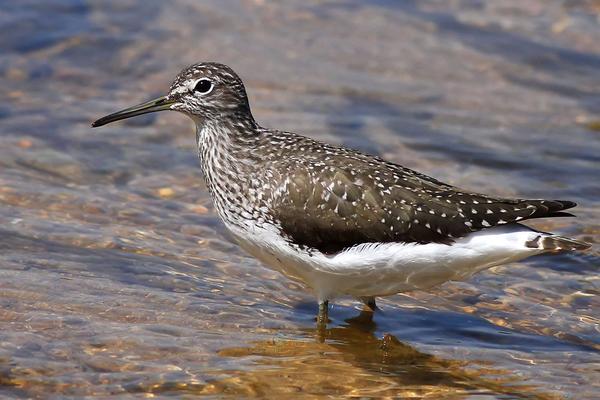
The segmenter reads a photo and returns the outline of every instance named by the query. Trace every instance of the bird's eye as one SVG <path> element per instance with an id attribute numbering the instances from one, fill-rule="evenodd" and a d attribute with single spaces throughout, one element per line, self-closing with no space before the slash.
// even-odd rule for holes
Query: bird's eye
<path id="1" fill-rule="evenodd" d="M 205 79 L 200 79 L 196 84 L 194 88 L 194 91 L 199 93 L 202 94 L 206 94 L 212 91 L 214 85 L 213 84 L 209 79 L 203 78 Z"/>

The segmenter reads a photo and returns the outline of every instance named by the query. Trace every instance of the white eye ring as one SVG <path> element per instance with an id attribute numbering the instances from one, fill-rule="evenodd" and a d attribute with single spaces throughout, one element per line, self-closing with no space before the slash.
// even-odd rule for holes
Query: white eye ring
<path id="1" fill-rule="evenodd" d="M 198 94 L 204 95 L 208 94 L 214 89 L 214 85 L 212 81 L 210 79 L 206 78 L 201 78 L 194 82 L 193 87 L 193 92 L 200 93 Z"/>

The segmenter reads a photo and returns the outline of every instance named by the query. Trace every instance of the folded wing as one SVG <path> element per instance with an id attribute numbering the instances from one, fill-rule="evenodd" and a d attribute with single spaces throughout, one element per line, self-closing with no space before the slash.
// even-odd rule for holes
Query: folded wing
<path id="1" fill-rule="evenodd" d="M 283 234 L 292 242 L 300 246 L 321 251 L 326 254 L 334 254 L 344 249 L 363 243 L 387 242 L 427 243 L 434 242 L 450 244 L 456 239 L 472 232 L 499 225 L 517 222 L 532 218 L 570 216 L 562 211 L 575 206 L 574 202 L 553 200 L 502 199 L 475 193 L 469 193 L 403 167 L 378 159 L 365 159 L 344 157 L 338 160 L 331 158 L 327 164 L 304 162 L 290 167 L 291 174 L 287 176 L 275 176 L 277 189 L 272 192 L 274 216 Z"/>

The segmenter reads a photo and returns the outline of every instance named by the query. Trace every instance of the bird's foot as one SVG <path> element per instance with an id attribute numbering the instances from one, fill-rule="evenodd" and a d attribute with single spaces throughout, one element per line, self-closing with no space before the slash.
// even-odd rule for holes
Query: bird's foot
<path id="1" fill-rule="evenodd" d="M 377 306 L 376 302 L 375 297 L 361 297 L 360 299 L 363 303 L 364 304 L 363 311 L 370 312 L 382 311 Z"/>

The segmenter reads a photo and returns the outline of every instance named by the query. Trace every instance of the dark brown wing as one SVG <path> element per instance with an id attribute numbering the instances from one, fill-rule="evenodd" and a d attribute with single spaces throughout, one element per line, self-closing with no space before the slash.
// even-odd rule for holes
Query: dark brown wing
<path id="1" fill-rule="evenodd" d="M 289 166 L 290 175 L 275 177 L 278 181 L 272 196 L 274 219 L 279 222 L 282 231 L 293 243 L 318 250 L 327 254 L 332 254 L 361 243 L 383 242 L 444 243 L 450 244 L 454 239 L 482 229 L 532 218 L 562 216 L 571 215 L 560 211 L 573 207 L 575 203 L 563 201 L 508 199 L 495 198 L 475 193 L 468 193 L 406 168 L 377 159 L 349 155 L 328 157 L 327 162 L 297 163 Z"/>

